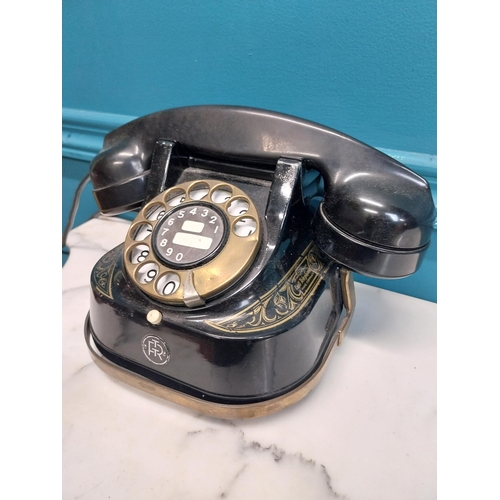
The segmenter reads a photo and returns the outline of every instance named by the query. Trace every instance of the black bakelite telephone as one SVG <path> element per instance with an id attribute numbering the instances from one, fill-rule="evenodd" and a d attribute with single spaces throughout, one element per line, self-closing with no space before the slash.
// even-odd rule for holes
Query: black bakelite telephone
<path id="1" fill-rule="evenodd" d="M 300 400 L 315 386 L 335 345 L 340 344 L 351 319 L 355 303 L 352 271 L 379 278 L 402 278 L 417 271 L 428 246 L 436 211 L 427 182 L 394 159 L 335 130 L 298 118 L 259 109 L 228 106 L 195 106 L 160 111 L 127 123 L 106 135 L 103 148 L 90 165 L 95 198 L 102 213 L 112 215 L 138 209 L 124 243 L 102 256 L 91 273 L 91 304 L 85 327 L 86 342 L 95 361 L 106 372 L 138 388 L 200 412 L 223 418 L 244 418 L 270 414 Z"/>

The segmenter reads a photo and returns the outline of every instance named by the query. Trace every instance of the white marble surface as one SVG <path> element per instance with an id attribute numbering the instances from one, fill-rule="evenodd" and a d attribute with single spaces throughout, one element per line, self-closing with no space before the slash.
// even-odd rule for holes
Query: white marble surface
<path id="1" fill-rule="evenodd" d="M 96 219 L 74 229 L 69 236 L 70 257 L 63 269 L 63 499 L 329 499 L 370 500 L 385 499 L 425 500 L 436 498 L 436 304 L 356 283 L 357 304 L 355 316 L 342 346 L 335 351 L 325 373 L 316 389 L 297 404 L 279 413 L 261 419 L 224 421 L 203 416 L 141 392 L 108 377 L 92 362 L 83 338 L 83 323 L 89 307 L 91 269 L 100 256 L 124 239 L 127 223 L 118 219 Z"/>

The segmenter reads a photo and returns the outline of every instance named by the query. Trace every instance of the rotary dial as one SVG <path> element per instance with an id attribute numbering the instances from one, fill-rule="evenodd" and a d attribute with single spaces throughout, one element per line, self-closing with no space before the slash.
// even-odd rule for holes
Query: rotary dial
<path id="1" fill-rule="evenodd" d="M 127 273 L 146 294 L 162 302 L 192 307 L 204 304 L 206 300 L 222 292 L 237 281 L 246 271 L 256 256 L 260 241 L 260 226 L 257 211 L 249 197 L 236 186 L 212 180 L 204 180 L 184 183 L 164 191 L 143 207 L 129 229 L 124 246 L 124 260 Z"/>

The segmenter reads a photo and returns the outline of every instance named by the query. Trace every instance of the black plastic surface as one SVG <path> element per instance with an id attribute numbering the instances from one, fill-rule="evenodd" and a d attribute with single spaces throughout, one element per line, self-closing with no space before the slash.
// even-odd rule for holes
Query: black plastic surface
<path id="1" fill-rule="evenodd" d="M 88 327 L 101 353 L 115 363 L 158 382 L 204 400 L 234 404 L 265 401 L 293 389 L 309 377 L 320 363 L 346 309 L 340 279 L 342 266 L 374 277 L 399 278 L 416 272 L 428 247 L 436 211 L 427 182 L 392 158 L 335 130 L 290 116 L 258 109 L 227 106 L 198 106 L 161 111 L 135 120 L 106 135 L 103 149 L 90 166 L 95 197 L 103 213 L 116 214 L 138 206 L 161 191 L 187 181 L 210 179 L 231 183 L 244 191 L 256 207 L 261 227 L 261 244 L 252 266 L 228 288 L 190 308 L 157 303 L 139 290 L 123 266 L 122 245 L 109 252 L 95 265 L 91 278 L 92 292 Z M 315 169 L 323 179 L 324 199 L 313 205 L 308 203 L 319 193 L 320 182 L 304 196 L 302 178 L 304 169 Z M 157 364 L 143 349 L 151 337 L 170 354 Z M 158 324 L 147 320 L 151 311 L 161 318 Z M 325 293 L 328 284 L 332 295 Z"/>
<path id="2" fill-rule="evenodd" d="M 316 169 L 323 176 L 325 188 L 322 210 L 316 213 L 314 223 L 318 230 L 313 239 L 334 260 L 361 273 L 388 278 L 408 276 L 418 268 L 421 256 L 429 244 L 435 212 L 430 189 L 425 180 L 395 160 L 373 148 L 333 129 L 294 117 L 259 109 L 229 106 L 193 106 L 162 111 L 137 119 L 106 135 L 103 150 L 92 163 L 91 174 L 96 199 L 102 211 L 109 214 L 118 213 L 137 206 L 146 195 L 146 181 L 155 144 L 159 139 L 175 142 L 178 153 L 192 162 L 196 159 L 232 163 L 232 171 L 237 175 L 267 179 L 274 176 L 278 160 L 284 158 L 301 160 L 306 167 Z M 394 254 L 396 259 L 386 259 L 379 267 L 372 251 L 386 255 Z M 352 250 L 361 258 L 353 265 Z"/>
<path id="3" fill-rule="evenodd" d="M 92 293 L 88 326 L 97 347 L 103 355 L 115 363 L 169 387 L 208 401 L 235 404 L 256 402 L 274 398 L 292 389 L 307 379 L 318 367 L 341 319 L 344 306 L 342 299 L 339 268 L 335 266 L 329 268 L 316 257 L 310 262 L 314 255 L 319 255 L 312 248 L 307 259 L 301 258 L 296 251 L 276 257 L 272 263 L 273 272 L 261 273 L 251 284 L 228 299 L 195 310 L 159 304 L 140 292 L 124 272 L 120 246 L 106 254 L 96 265 L 91 278 Z M 168 346 L 172 358 L 164 365 L 156 365 L 147 359 L 142 349 L 143 340 L 150 335 L 156 336 Z M 153 309 L 160 311 L 163 318 L 160 324 L 152 325 L 147 319 L 147 313 Z M 286 277 L 290 257 L 299 263 L 293 276 Z M 335 299 L 332 304 L 331 294 L 327 292 L 325 279 L 329 281 Z M 248 313 L 244 313 L 253 302 L 254 306 Z M 302 243 L 298 248 L 309 252 Z"/>

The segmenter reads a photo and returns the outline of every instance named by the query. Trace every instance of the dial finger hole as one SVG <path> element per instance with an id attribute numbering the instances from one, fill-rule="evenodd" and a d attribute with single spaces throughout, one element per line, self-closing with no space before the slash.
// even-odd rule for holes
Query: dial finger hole
<path id="1" fill-rule="evenodd" d="M 230 215 L 235 216 L 243 215 L 247 213 L 249 209 L 249 202 L 244 199 L 239 198 L 234 200 L 228 205 L 227 211 Z"/>
<path id="2" fill-rule="evenodd" d="M 156 287 L 157 292 L 161 295 L 166 295 L 164 296 L 170 295 L 176 292 L 180 284 L 180 280 L 179 276 L 175 273 L 170 273 L 170 272 L 161 276 L 158 280 Z"/>
<path id="3" fill-rule="evenodd" d="M 155 263 L 150 262 L 145 264 L 138 268 L 136 276 L 137 281 L 142 284 L 147 284 L 154 280 L 157 275 L 159 271 L 159 266 Z"/>
<path id="4" fill-rule="evenodd" d="M 168 194 L 165 200 L 167 204 L 171 207 L 174 207 L 184 202 L 186 197 L 184 190 L 180 189 L 175 189 Z"/>
<path id="5" fill-rule="evenodd" d="M 233 229 L 234 234 L 240 237 L 247 237 L 254 233 L 257 227 L 257 223 L 254 219 L 250 217 L 245 217 L 247 218 L 240 219 L 234 224 Z"/>
<path id="6" fill-rule="evenodd" d="M 133 231 L 132 238 L 136 241 L 142 241 L 148 237 L 152 232 L 152 227 L 150 224 L 144 223 L 145 224 L 141 224 Z"/>
<path id="7" fill-rule="evenodd" d="M 207 195 L 209 191 L 209 187 L 207 183 L 200 183 L 193 186 L 193 187 L 189 192 L 189 197 L 193 200 L 200 200 L 202 199 Z"/>
<path id="8" fill-rule="evenodd" d="M 146 218 L 149 220 L 157 220 L 161 219 L 166 212 L 166 211 L 165 207 L 161 204 L 157 203 L 159 204 L 155 204 L 148 209 L 146 213 Z"/>
<path id="9" fill-rule="evenodd" d="M 232 189 L 228 186 L 222 186 L 217 188 L 213 191 L 213 192 L 211 196 L 211 200 L 216 203 L 220 204 L 226 202 L 232 195 Z"/>
<path id="10" fill-rule="evenodd" d="M 129 256 L 129 261 L 133 264 L 138 264 L 143 262 L 148 257 L 149 253 L 149 248 L 147 245 L 141 244 L 136 246 L 130 251 Z"/>

